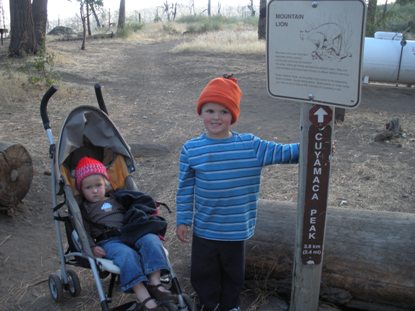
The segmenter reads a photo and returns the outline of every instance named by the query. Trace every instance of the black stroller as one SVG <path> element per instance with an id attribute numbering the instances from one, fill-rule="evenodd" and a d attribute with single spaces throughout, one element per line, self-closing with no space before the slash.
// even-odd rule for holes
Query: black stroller
<path id="1" fill-rule="evenodd" d="M 80 295 L 81 289 L 79 277 L 74 270 L 67 269 L 67 264 L 91 269 L 99 297 L 100 304 L 103 311 L 114 310 L 133 310 L 135 301 L 111 308 L 109 307 L 114 288 L 119 274 L 119 268 L 110 260 L 102 258 L 95 258 L 92 253 L 82 219 L 82 215 L 78 204 L 80 196 L 75 187 L 75 182 L 72 172 L 79 159 L 84 156 L 89 156 L 103 162 L 107 169 L 112 189 L 138 189 L 131 175 L 136 169 L 135 161 L 129 146 L 122 137 L 113 122 L 109 119 L 107 110 L 102 96 L 100 84 L 95 84 L 95 91 L 99 107 L 87 106 L 80 106 L 71 111 L 63 124 L 58 143 L 56 147 L 50 126 L 47 111 L 48 101 L 57 90 L 53 85 L 43 96 L 40 107 L 41 118 L 49 141 L 49 156 L 51 160 L 51 180 L 52 208 L 57 241 L 57 248 L 60 261 L 60 267 L 59 271 L 50 275 L 48 283 L 51 296 L 55 302 L 61 302 L 64 297 L 64 290 L 69 292 L 70 296 L 75 297 Z M 163 276 L 163 282 L 178 298 L 177 304 L 168 304 L 167 309 L 172 310 L 193 310 L 192 302 L 188 295 L 183 293 L 169 261 L 171 273 Z M 104 291 L 101 279 L 110 276 L 108 291 Z M 68 250 L 64 250 L 64 243 L 61 229 L 62 225 L 65 230 Z M 61 202 L 57 203 L 59 197 Z"/>

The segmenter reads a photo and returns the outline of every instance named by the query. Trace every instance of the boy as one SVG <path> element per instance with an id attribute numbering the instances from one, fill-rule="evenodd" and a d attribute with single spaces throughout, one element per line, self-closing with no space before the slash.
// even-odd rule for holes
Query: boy
<path id="1" fill-rule="evenodd" d="M 132 290 L 135 294 L 138 301 L 135 310 L 150 310 L 157 311 L 168 310 L 157 301 L 175 301 L 176 297 L 160 284 L 160 271 L 169 269 L 162 244 L 157 234 L 149 232 L 140 236 L 129 246 L 121 239 L 119 232 L 125 221 L 126 208 L 120 204 L 111 193 L 108 197 L 106 189 L 109 184 L 108 175 L 104 164 L 94 158 L 84 157 L 78 162 L 74 172 L 77 190 L 83 195 L 84 201 L 82 205 L 85 227 L 88 234 L 93 254 L 97 257 L 105 257 L 112 260 L 120 269 L 121 289 L 126 292 Z"/>
<path id="2" fill-rule="evenodd" d="M 182 148 L 180 158 L 179 179 L 176 200 L 177 213 L 176 220 L 177 225 L 176 234 L 182 242 L 188 242 L 188 228 L 193 226 L 193 233 L 191 263 L 191 283 L 199 297 L 200 307 L 203 311 L 214 310 L 239 310 L 239 296 L 244 281 L 245 241 L 254 234 L 257 204 L 260 190 L 260 178 L 262 167 L 273 164 L 298 163 L 299 151 L 299 144 L 282 144 L 263 140 L 251 134 L 244 134 L 231 131 L 230 127 L 237 121 L 240 113 L 240 101 L 242 94 L 235 77 L 225 75 L 210 81 L 200 94 L 197 104 L 197 111 L 204 123 L 205 133 L 186 142 Z"/>

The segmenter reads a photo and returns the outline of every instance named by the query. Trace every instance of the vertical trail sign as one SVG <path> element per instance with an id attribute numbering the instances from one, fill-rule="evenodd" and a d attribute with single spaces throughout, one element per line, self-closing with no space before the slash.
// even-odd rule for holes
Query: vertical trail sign
<path id="1" fill-rule="evenodd" d="M 305 196 L 304 208 L 303 229 L 301 252 L 302 260 L 303 264 L 320 264 L 323 252 L 326 213 L 327 205 L 328 189 L 330 168 L 331 138 L 332 131 L 330 123 L 332 120 L 333 113 L 331 108 L 318 105 L 313 105 L 309 112 L 309 117 L 311 124 L 309 128 L 308 143 L 308 155 L 306 173 Z"/>

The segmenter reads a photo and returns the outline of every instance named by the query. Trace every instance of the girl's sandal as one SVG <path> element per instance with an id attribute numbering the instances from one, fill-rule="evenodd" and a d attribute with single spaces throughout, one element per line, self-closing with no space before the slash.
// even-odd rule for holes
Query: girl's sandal
<path id="1" fill-rule="evenodd" d="M 150 284 L 146 285 L 147 289 L 151 296 L 157 300 L 157 301 L 166 302 L 172 302 L 177 303 L 177 296 L 173 294 L 169 291 L 163 291 L 158 288 L 162 287 L 164 288 L 165 287 L 161 284 L 155 285 L 148 285 Z"/>
<path id="2" fill-rule="evenodd" d="M 157 304 L 157 306 L 153 308 L 149 308 L 145 306 L 148 301 L 155 299 L 151 297 L 149 297 L 144 300 L 145 301 L 139 302 L 138 302 L 136 306 L 135 311 L 166 311 L 167 309 L 161 305 Z"/>

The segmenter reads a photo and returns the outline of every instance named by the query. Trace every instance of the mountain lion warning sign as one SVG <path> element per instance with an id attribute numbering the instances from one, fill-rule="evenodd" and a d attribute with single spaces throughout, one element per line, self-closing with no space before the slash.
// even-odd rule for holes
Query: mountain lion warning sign
<path id="1" fill-rule="evenodd" d="M 364 40 L 365 20 L 365 3 L 360 0 L 334 1 L 314 1 L 274 0 L 269 2 L 267 13 L 267 77 L 268 91 L 271 96 L 349 108 L 355 107 L 360 103 L 361 83 L 362 49 Z"/>

